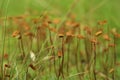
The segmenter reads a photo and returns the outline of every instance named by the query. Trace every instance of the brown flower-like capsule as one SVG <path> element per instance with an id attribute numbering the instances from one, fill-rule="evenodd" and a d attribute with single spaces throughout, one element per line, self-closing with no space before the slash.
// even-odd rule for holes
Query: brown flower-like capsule
<path id="1" fill-rule="evenodd" d="M 81 39 L 85 39 L 85 37 L 83 35 L 79 34 L 78 33 L 77 38 Z"/>
<path id="2" fill-rule="evenodd" d="M 60 19 L 59 18 L 55 18 L 52 22 L 55 24 L 59 24 L 60 23 Z"/>
<path id="3" fill-rule="evenodd" d="M 29 67 L 34 70 L 36 70 L 36 67 L 32 64 L 30 64 Z"/>
<path id="4" fill-rule="evenodd" d="M 17 30 L 13 32 L 12 36 L 18 39 L 21 39 L 20 32 Z"/>
<path id="5" fill-rule="evenodd" d="M 97 44 L 98 44 L 98 43 L 97 39 L 94 38 L 90 40 L 92 43 Z"/>
<path id="6" fill-rule="evenodd" d="M 108 41 L 110 41 L 110 37 L 106 34 L 104 34 L 103 36 L 103 40 L 104 39 Z"/>
<path id="7" fill-rule="evenodd" d="M 107 22 L 107 20 L 102 20 L 104 21 L 99 21 L 98 24 L 101 25 L 105 25 Z"/>
<path id="8" fill-rule="evenodd" d="M 63 55 L 62 51 L 58 51 L 58 56 L 60 59 Z"/>
<path id="9" fill-rule="evenodd" d="M 75 35 L 71 32 L 73 31 L 68 31 L 67 33 L 66 31 L 66 36 L 70 37 L 74 37 Z"/>
<path id="10" fill-rule="evenodd" d="M 8 64 L 3 65 L 7 68 L 10 68 L 10 65 Z"/>
<path id="11" fill-rule="evenodd" d="M 61 33 L 57 35 L 60 37 L 58 38 L 63 38 L 64 36 L 65 35 Z"/>
<path id="12" fill-rule="evenodd" d="M 103 33 L 101 29 L 100 31 L 96 32 L 95 35 L 97 37 L 101 35 Z"/>

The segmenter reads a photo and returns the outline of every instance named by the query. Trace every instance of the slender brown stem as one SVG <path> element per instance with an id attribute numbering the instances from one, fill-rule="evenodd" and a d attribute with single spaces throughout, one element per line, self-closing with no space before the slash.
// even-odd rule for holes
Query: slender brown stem
<path id="1" fill-rule="evenodd" d="M 62 57 L 61 56 L 62 60 L 59 68 L 58 80 L 61 74 L 63 79 L 64 79 L 64 74 L 63 70 L 64 64 L 64 38 L 62 36 L 61 41 L 61 45 Z"/>
<path id="2" fill-rule="evenodd" d="M 68 43 L 67 56 L 67 73 L 69 76 L 69 67 L 70 55 L 70 43 Z"/>
<path id="3" fill-rule="evenodd" d="M 61 63 L 62 67 L 62 77 L 64 78 L 63 65 L 64 67 L 64 38 L 62 38 L 62 55 L 63 53 L 62 60 L 62 65 Z"/>
<path id="4" fill-rule="evenodd" d="M 6 21 L 4 22 L 3 33 L 2 31 L 3 35 L 3 40 L 2 53 L 2 57 L 1 61 L 2 59 L 1 64 L 1 69 L 2 79 L 4 80 L 4 68 L 3 70 L 4 66 L 3 68 L 4 64 L 3 65 L 4 61 L 4 55 L 5 49 L 4 51 L 6 40 L 6 27 L 7 15 L 6 17 Z"/>
<path id="5" fill-rule="evenodd" d="M 79 74 L 79 69 L 78 58 L 79 54 L 78 56 L 79 51 L 78 53 L 79 43 L 79 41 L 77 39 L 76 49 L 75 56 L 76 68 L 76 69 Z M 80 80 L 81 80 L 81 75 L 78 75 Z"/>
<path id="6" fill-rule="evenodd" d="M 85 46 L 85 50 L 87 59 L 87 64 L 89 64 L 89 59 L 90 61 L 89 57 L 89 53 L 87 47 L 87 40 L 86 38 L 84 42 Z"/>
<path id="7" fill-rule="evenodd" d="M 96 44 L 94 42 L 93 45 L 94 57 L 93 56 L 94 60 L 93 65 L 93 70 L 94 80 L 97 80 L 96 75 Z"/>
<path id="8" fill-rule="evenodd" d="M 116 80 L 115 76 L 116 78 L 115 73 L 116 69 L 115 71 L 116 63 L 116 44 L 114 47 L 114 49 L 113 60 L 113 64 L 114 70 L 112 76 L 113 76 L 113 80 Z M 115 45 L 116 43 L 116 39 L 114 35 L 114 43 Z"/>
<path id="9" fill-rule="evenodd" d="M 20 35 L 21 36 L 20 40 L 21 48 L 23 56 L 24 58 L 25 56 L 24 47 L 22 37 L 21 33 Z"/>
<path id="10" fill-rule="evenodd" d="M 40 49 L 40 34 L 39 36 L 40 31 L 38 27 L 37 28 L 36 36 L 37 38 L 37 50 L 39 53 Z M 37 24 L 36 25 L 37 27 Z M 41 27 L 40 26 L 40 28 L 41 28 Z"/>
<path id="11" fill-rule="evenodd" d="M 50 30 L 49 31 L 49 36 L 51 45 L 53 45 L 53 43 Z M 54 67 L 55 73 L 57 76 L 56 66 L 56 62 L 54 58 Z M 55 56 L 54 47 L 52 47 L 52 53 L 55 58 Z"/>

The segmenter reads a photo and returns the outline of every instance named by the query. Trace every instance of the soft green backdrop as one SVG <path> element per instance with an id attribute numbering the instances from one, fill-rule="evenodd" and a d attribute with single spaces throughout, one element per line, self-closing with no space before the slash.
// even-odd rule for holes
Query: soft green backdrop
<path id="1" fill-rule="evenodd" d="M 79 1 L 73 11 L 74 12 L 77 14 L 79 20 L 84 21 L 84 20 L 91 21 L 91 20 L 93 21 L 105 19 L 109 20 L 111 26 L 117 27 L 119 26 L 120 14 L 119 16 L 120 12 L 120 9 L 119 11 L 120 5 L 119 6 L 120 0 L 77 0 Z M 0 11 L 5 12 L 6 12 L 6 7 L 7 7 L 7 14 L 12 15 L 19 15 L 25 13 L 29 8 L 29 10 L 32 9 L 36 11 L 42 12 L 43 11 L 50 11 L 52 13 L 61 15 L 65 15 L 65 12 L 66 14 L 70 6 L 73 2 L 75 0 L 0 0 Z M 2 14 L 5 15 L 6 13 Z M 8 7 L 6 6 L 8 5 Z"/>

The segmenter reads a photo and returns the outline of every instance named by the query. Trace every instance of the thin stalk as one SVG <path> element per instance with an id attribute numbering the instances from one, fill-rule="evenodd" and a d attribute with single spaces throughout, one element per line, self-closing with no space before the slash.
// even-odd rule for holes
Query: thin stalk
<path id="1" fill-rule="evenodd" d="M 53 43 L 50 30 L 49 31 L 49 37 L 51 45 L 53 45 Z M 56 62 L 54 58 L 54 67 L 55 73 L 57 76 L 56 66 Z M 55 55 L 54 46 L 52 49 L 53 56 L 55 57 Z"/>
<path id="2" fill-rule="evenodd" d="M 116 65 L 116 59 L 117 61 L 116 52 L 116 45 L 114 47 L 113 60 L 113 64 L 114 70 L 112 75 L 113 79 L 114 80 L 116 80 L 115 76 L 116 78 L 115 73 L 116 69 L 115 71 Z M 115 35 L 114 38 L 114 44 L 116 44 L 116 40 Z"/>
<path id="3" fill-rule="evenodd" d="M 96 44 L 94 42 L 93 45 L 94 57 L 93 56 L 94 60 L 93 65 L 93 70 L 94 80 L 97 80 L 96 75 Z"/>
<path id="4" fill-rule="evenodd" d="M 4 61 L 4 51 L 5 53 L 4 49 L 6 41 L 6 28 L 7 24 L 6 26 L 7 18 L 8 8 L 9 0 L 8 0 L 6 6 L 5 11 L 6 17 L 5 15 L 5 20 L 3 30 L 3 40 L 2 53 L 1 66 L 1 75 L 2 73 L 1 77 L 2 75 L 2 80 L 4 80 L 4 68 L 3 70 L 4 63 L 3 65 Z"/>
<path id="5" fill-rule="evenodd" d="M 79 74 L 79 70 L 78 57 L 79 55 L 78 54 L 79 42 L 77 39 L 76 48 L 75 57 L 76 69 Z M 81 80 L 81 75 L 78 75 L 80 80 Z"/>
<path id="6" fill-rule="evenodd" d="M 86 58 L 87 58 L 87 67 L 89 72 L 89 75 L 88 75 L 90 79 L 91 80 L 91 78 L 90 75 L 91 73 L 90 73 L 91 63 L 90 62 L 91 61 L 91 58 L 89 54 L 92 53 L 92 47 L 90 48 L 90 51 L 88 52 L 88 47 L 87 46 L 89 46 L 88 44 L 88 39 L 87 39 L 88 37 L 86 33 L 86 39 L 84 40 L 84 45 L 85 45 Z M 90 43 L 90 46 L 92 46 L 92 43 Z M 89 52 L 91 52 L 89 53 Z"/>
<path id="7" fill-rule="evenodd" d="M 61 46 L 62 55 L 62 59 L 61 64 L 59 69 L 58 80 L 61 74 L 64 80 L 64 74 L 63 70 L 64 62 L 64 38 L 61 38 L 62 42 L 61 40 L 61 44 L 62 48 Z"/>
<path id="8" fill-rule="evenodd" d="M 22 35 L 20 34 L 21 39 L 20 37 L 21 50 L 23 55 L 24 58 L 25 56 L 25 54 L 23 42 Z"/>
<path id="9" fill-rule="evenodd" d="M 90 61 L 89 56 L 89 54 L 87 46 L 87 41 L 86 38 L 84 42 L 85 46 L 85 50 L 87 59 L 87 64 L 89 64 L 89 59 Z"/>
<path id="10" fill-rule="evenodd" d="M 62 55 L 63 53 L 62 60 L 62 77 L 64 78 L 63 68 L 64 64 L 64 39 L 62 37 Z"/>
<path id="11" fill-rule="evenodd" d="M 70 43 L 68 43 L 67 54 L 67 73 L 69 76 L 69 67 L 70 55 Z"/>

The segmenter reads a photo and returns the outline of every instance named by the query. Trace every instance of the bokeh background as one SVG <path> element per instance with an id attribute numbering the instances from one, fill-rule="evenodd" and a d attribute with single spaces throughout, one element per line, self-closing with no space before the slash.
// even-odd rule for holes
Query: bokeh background
<path id="1" fill-rule="evenodd" d="M 87 22 L 87 23 L 89 22 L 96 21 L 104 19 L 109 20 L 107 21 L 111 24 L 108 24 L 114 27 L 119 27 L 120 13 L 120 9 L 119 11 L 120 5 L 119 6 L 120 0 L 78 0 L 78 2 L 74 8 L 73 11 L 76 15 L 77 14 L 78 19 L 83 22 Z M 47 11 L 54 15 L 57 15 L 62 16 L 66 14 L 74 0 L 0 0 L 0 11 L 3 13 L 2 16 L 8 15 L 12 16 L 23 14 L 27 12 L 28 11 L 35 11 L 40 13 L 44 11 Z"/>

